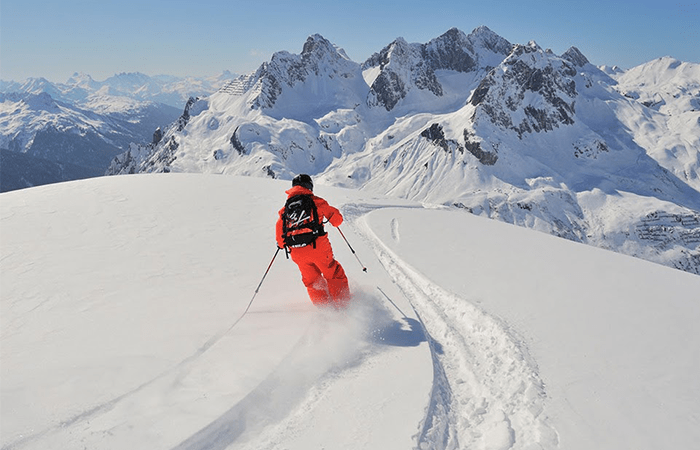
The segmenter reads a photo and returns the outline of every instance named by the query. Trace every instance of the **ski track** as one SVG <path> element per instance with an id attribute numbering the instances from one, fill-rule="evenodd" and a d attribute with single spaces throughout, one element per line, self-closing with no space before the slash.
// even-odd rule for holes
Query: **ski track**
<path id="1" fill-rule="evenodd" d="M 287 440 L 309 417 L 315 406 L 340 377 L 352 377 L 362 373 L 370 358 L 379 357 L 385 349 L 373 343 L 383 341 L 383 332 L 388 330 L 395 322 L 390 311 L 368 293 L 359 291 L 360 302 L 345 314 L 321 310 L 313 312 L 319 316 L 313 321 L 295 346 L 269 375 L 244 398 L 208 425 L 176 446 L 171 450 L 222 450 L 233 447 L 243 450 L 284 449 Z"/>
<path id="2" fill-rule="evenodd" d="M 175 365 L 165 370 L 149 380 L 134 388 L 122 394 L 62 421 L 56 425 L 43 430 L 23 437 L 2 447 L 2 450 L 11 450 L 18 448 L 36 440 L 44 438 L 52 433 L 86 422 L 88 422 L 98 416 L 106 414 L 126 399 L 135 395 L 154 385 L 158 382 L 175 373 L 177 374 L 177 380 L 183 379 L 193 363 L 232 330 L 243 317 L 242 315 L 229 327 L 224 331 L 220 331 L 209 339 L 199 348 L 189 356 Z"/>
<path id="3" fill-rule="evenodd" d="M 443 289 L 414 270 L 387 247 L 365 222 L 360 228 L 375 252 L 381 263 L 408 300 L 422 323 L 432 355 L 434 370 L 433 386 L 425 418 L 418 436 L 418 445 L 421 450 L 453 449 L 516 450 L 559 449 L 559 437 L 545 413 L 546 392 L 535 363 L 529 356 L 524 344 L 508 326 L 465 300 Z M 398 242 L 398 223 L 394 219 L 390 225 L 392 238 Z"/>
<path id="4" fill-rule="evenodd" d="M 334 317 L 328 316 L 319 323 L 312 323 L 294 348 L 264 380 L 244 398 L 223 414 L 208 425 L 172 449 L 175 450 L 223 450 L 235 443 L 239 446 L 248 441 L 253 441 L 256 448 L 260 448 L 259 436 L 266 434 L 266 429 L 271 425 L 282 421 L 299 410 L 299 404 L 312 404 L 320 398 L 316 386 L 322 381 L 362 362 L 362 345 L 346 346 L 340 354 L 330 351 L 336 347 L 341 339 L 358 343 L 356 332 L 352 327 L 345 328 L 346 334 L 329 333 Z"/>

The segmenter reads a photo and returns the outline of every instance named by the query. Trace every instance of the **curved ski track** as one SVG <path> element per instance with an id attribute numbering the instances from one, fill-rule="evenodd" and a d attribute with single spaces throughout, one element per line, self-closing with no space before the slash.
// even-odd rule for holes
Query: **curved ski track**
<path id="1" fill-rule="evenodd" d="M 429 343 L 434 367 L 434 377 L 430 400 L 418 439 L 419 449 L 482 449 L 487 450 L 526 449 L 559 449 L 559 437 L 545 413 L 546 392 L 535 362 L 528 356 L 525 346 L 508 326 L 461 298 L 443 289 L 412 268 L 390 249 L 371 229 L 366 222 L 359 226 L 385 269 L 406 297 L 420 320 Z M 390 224 L 391 238 L 399 241 L 397 220 L 393 219 Z"/>

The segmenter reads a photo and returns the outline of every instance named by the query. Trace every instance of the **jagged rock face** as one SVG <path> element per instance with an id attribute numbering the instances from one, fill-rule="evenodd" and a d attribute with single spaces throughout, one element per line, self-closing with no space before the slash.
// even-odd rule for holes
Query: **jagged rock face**
<path id="1" fill-rule="evenodd" d="M 359 64 L 351 61 L 329 41 L 319 35 L 313 35 L 308 38 L 300 55 L 294 55 L 287 52 L 278 52 L 274 54 L 270 62 L 262 65 L 253 78 L 254 82 L 249 79 L 241 80 L 236 86 L 244 84 L 248 86 L 255 85 L 260 93 L 252 100 L 251 109 L 266 109 L 273 108 L 286 87 L 293 88 L 296 84 L 304 83 L 311 77 L 349 79 L 359 75 Z"/>
<path id="2" fill-rule="evenodd" d="M 156 129 L 153 135 L 152 143 L 153 145 L 157 145 L 161 140 L 163 136 L 163 133 L 160 127 Z"/>
<path id="3" fill-rule="evenodd" d="M 409 44 L 401 37 L 378 53 L 369 58 L 363 65 L 363 69 L 379 67 L 380 73 L 371 86 L 368 101 L 369 106 L 382 106 L 390 112 L 413 88 L 430 92 L 437 97 L 443 96 L 444 90 L 436 75 L 436 71 L 447 70 L 464 73 L 490 67 L 489 61 L 481 61 L 481 55 L 484 51 L 501 55 L 499 61 L 509 54 L 513 45 L 485 27 L 481 27 L 468 36 L 458 29 L 454 28 L 437 38 L 425 44 Z"/>
<path id="4" fill-rule="evenodd" d="M 183 113 L 178 120 L 178 125 L 177 127 L 178 131 L 182 131 L 190 120 L 190 110 L 197 101 L 198 99 L 191 96 L 185 106 Z"/>
<path id="5" fill-rule="evenodd" d="M 568 61 L 545 52 L 533 42 L 526 46 L 518 45 L 503 63 L 484 78 L 471 97 L 469 103 L 477 108 L 472 119 L 476 123 L 482 120 L 488 120 L 502 128 L 515 131 L 521 138 L 526 133 L 551 131 L 559 126 L 574 124 L 575 100 L 578 95 L 574 78 L 577 72 L 574 66 Z"/>
<path id="6" fill-rule="evenodd" d="M 575 47 L 572 47 L 568 50 L 562 56 L 562 57 L 578 67 L 583 67 L 589 63 L 588 59 L 581 53 L 579 49 Z"/>
<path id="7" fill-rule="evenodd" d="M 246 150 L 244 146 L 240 141 L 240 140 L 237 135 L 240 127 L 237 127 L 231 137 L 230 141 L 233 148 L 237 151 L 239 155 L 243 155 L 246 154 Z"/>
<path id="8" fill-rule="evenodd" d="M 451 149 L 448 141 L 445 137 L 442 125 L 435 123 L 428 128 L 424 130 L 421 134 L 421 136 L 427 139 L 447 152 Z"/>
<path id="9" fill-rule="evenodd" d="M 272 108 L 282 92 L 282 88 L 280 83 L 276 74 L 275 66 L 270 63 L 264 63 L 258 70 L 255 77 L 257 77 L 259 93 L 253 101 L 251 105 L 251 109 L 259 109 Z"/>
<path id="10" fill-rule="evenodd" d="M 405 84 L 399 75 L 391 71 L 384 71 L 375 81 L 372 86 L 368 98 L 367 102 L 369 106 L 382 106 L 388 111 L 392 110 L 401 99 L 405 98 L 407 90 Z"/>
<path id="11" fill-rule="evenodd" d="M 442 88 L 437 80 L 434 71 L 423 62 L 421 46 L 408 44 L 404 39 L 399 38 L 380 52 L 372 56 L 363 66 L 364 68 L 379 66 L 380 73 L 371 86 L 367 101 L 369 107 L 383 106 L 387 111 L 391 111 L 401 99 L 405 98 L 412 85 L 418 88 L 427 90 L 438 96 L 442 96 Z"/>
<path id="12" fill-rule="evenodd" d="M 473 47 L 463 32 L 453 28 L 438 38 L 421 47 L 423 58 L 432 70 L 446 69 L 461 72 L 467 72 L 475 69 L 477 64 L 475 59 Z"/>
<path id="13" fill-rule="evenodd" d="M 435 123 L 428 128 L 421 132 L 420 136 L 425 138 L 435 145 L 441 148 L 446 152 L 452 152 L 454 149 L 463 155 L 466 150 L 478 159 L 481 164 L 486 165 L 494 165 L 498 159 L 498 155 L 494 152 L 487 152 L 482 149 L 481 144 L 478 140 L 473 139 L 473 135 L 466 129 L 463 131 L 463 135 L 465 143 L 463 147 L 457 140 L 450 139 L 446 139 L 442 125 Z"/>

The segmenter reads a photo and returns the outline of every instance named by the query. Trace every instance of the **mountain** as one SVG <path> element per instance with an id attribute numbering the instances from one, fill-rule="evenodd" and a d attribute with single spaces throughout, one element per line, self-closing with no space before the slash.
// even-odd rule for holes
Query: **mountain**
<path id="1" fill-rule="evenodd" d="M 291 178 L 296 172 L 320 173 L 342 154 L 362 150 L 366 140 L 384 130 L 397 117 L 413 110 L 415 103 L 438 110 L 464 103 L 470 90 L 498 59 L 498 51 L 504 58 L 511 45 L 484 26 L 467 36 L 456 28 L 425 45 L 409 45 L 401 38 L 361 65 L 350 61 L 343 51 L 319 35 L 309 36 L 300 55 L 278 52 L 255 72 L 233 80 L 216 93 L 204 98 L 191 98 L 182 117 L 167 130 L 160 148 L 138 152 L 144 160 L 124 155 L 119 160 L 130 160 L 130 166 L 122 167 L 117 160 L 109 173 L 126 173 L 138 171 L 168 171 L 176 150 L 182 145 L 190 149 L 184 153 L 179 149 L 181 161 L 190 155 L 204 161 L 221 161 L 225 158 L 226 173 L 252 174 L 261 173 Z M 204 136 L 217 137 L 215 142 L 209 141 L 204 154 L 200 153 L 198 140 Z M 210 167 L 192 167 L 191 170 L 221 170 L 222 163 L 213 163 Z M 196 130 L 192 142 L 182 132 L 185 126 Z M 280 128 L 288 130 L 287 136 L 274 137 Z M 250 158 L 227 158 L 233 152 Z M 429 66 L 421 60 L 423 54 L 431 61 Z M 276 142 L 267 142 L 267 135 Z"/>
<path id="2" fill-rule="evenodd" d="M 7 450 L 98 449 L 376 450 L 443 449 L 647 450 L 696 448 L 699 437 L 700 391 L 698 387 L 700 336 L 700 277 L 669 268 L 466 213 L 361 191 L 318 185 L 315 191 L 341 210 L 345 220 L 340 227 L 364 265 L 358 263 L 336 228 L 326 227 L 335 254 L 349 277 L 354 302 L 346 313 L 317 309 L 310 303 L 295 264 L 275 249 L 274 214 L 283 203 L 290 182 L 263 178 L 172 173 L 89 179 L 0 194 L 0 313 L 2 328 L 0 335 L 0 447 Z"/>
<path id="3" fill-rule="evenodd" d="M 33 185 L 40 180 L 47 182 L 56 177 L 46 177 L 44 168 L 47 161 L 73 168 L 61 174 L 60 180 L 69 174 L 75 179 L 102 175 L 113 158 L 126 150 L 131 142 L 143 142 L 144 138 L 153 134 L 153 130 L 170 122 L 179 115 L 179 111 L 166 105 L 139 101 L 123 97 L 115 97 L 98 92 L 86 97 L 79 105 L 56 100 L 47 92 L 35 93 L 20 93 L 0 94 L 0 148 L 26 155 L 20 172 L 26 180 L 34 180 L 26 184 Z M 10 167 L 3 167 L 3 176 L 18 176 L 18 173 L 9 173 Z M 37 161 L 37 174 L 31 175 L 31 161 Z"/>
<path id="4" fill-rule="evenodd" d="M 510 53 L 512 46 L 508 41 L 497 35 L 486 27 L 480 27 L 468 35 L 455 28 L 425 44 L 409 44 L 401 37 L 378 53 L 373 55 L 362 65 L 363 71 L 367 73 L 370 89 L 367 101 L 369 106 L 381 106 L 390 112 L 400 102 L 405 109 L 409 105 L 413 108 L 424 111 L 426 101 L 421 94 L 432 93 L 427 97 L 437 111 L 457 102 L 463 101 L 470 91 L 469 84 L 482 77 Z M 447 79 L 440 77 L 440 71 L 449 71 L 454 81 L 450 84 Z M 443 97 L 447 102 L 435 101 Z"/>
<path id="5" fill-rule="evenodd" d="M 76 73 L 65 83 L 53 83 L 43 78 L 32 78 L 21 83 L 0 81 L 0 149 L 23 153 L 24 157 L 3 152 L 3 160 L 8 164 L 2 168 L 2 186 L 13 189 L 60 181 L 103 175 L 113 158 L 127 150 L 131 144 L 150 140 L 156 131 L 177 119 L 190 95 L 209 95 L 235 76 L 229 71 L 214 77 L 180 77 L 162 76 L 152 77 L 139 73 L 121 73 L 100 82 L 85 74 Z"/>
<path id="6" fill-rule="evenodd" d="M 456 28 L 425 44 L 410 44 L 400 37 L 360 65 L 349 60 L 343 51 L 318 34 L 308 38 L 299 56 L 280 51 L 253 73 L 237 78 L 209 97 L 191 98 L 182 117 L 163 130 L 156 144 L 135 145 L 112 162 L 108 174 L 151 172 L 202 172 L 290 179 L 297 173 L 311 173 L 320 183 L 358 189 L 451 207 L 642 258 L 700 274 L 700 203 L 697 65 L 665 61 L 626 72 L 598 69 L 575 46 L 559 56 L 535 43 L 511 44 L 484 26 L 467 35 Z M 658 88 L 650 79 L 666 86 L 665 108 L 647 100 Z"/>

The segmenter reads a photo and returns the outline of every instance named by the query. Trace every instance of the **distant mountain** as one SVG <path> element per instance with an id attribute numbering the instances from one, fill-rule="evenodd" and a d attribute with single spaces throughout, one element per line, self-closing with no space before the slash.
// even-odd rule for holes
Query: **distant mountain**
<path id="1" fill-rule="evenodd" d="M 99 171 L 91 171 L 84 167 L 66 163 L 51 161 L 31 156 L 23 153 L 0 149 L 0 192 L 4 192 L 55 183 L 76 180 L 100 175 Z"/>
<path id="2" fill-rule="evenodd" d="M 43 78 L 31 78 L 20 83 L 16 82 L 0 81 L 0 93 L 24 93 L 35 94 L 48 93 L 55 100 L 79 105 L 95 94 L 103 96 L 123 97 L 144 102 L 163 103 L 181 111 L 189 97 L 206 96 L 216 91 L 237 76 L 229 72 L 225 71 L 216 76 L 206 77 L 178 77 L 163 75 L 153 77 L 140 73 L 123 73 L 117 74 L 103 81 L 95 81 L 89 74 L 75 73 L 64 83 L 53 83 Z"/>
<path id="3" fill-rule="evenodd" d="M 47 92 L 36 93 L 20 93 L 0 94 L 0 148 L 26 155 L 20 175 L 25 179 L 49 181 L 52 177 L 45 176 L 45 162 L 53 162 L 64 167 L 73 167 L 63 175 L 73 174 L 71 179 L 102 175 L 113 158 L 126 150 L 131 142 L 142 142 L 159 127 L 171 122 L 179 115 L 179 110 L 165 105 L 94 93 L 78 105 L 56 100 Z M 37 174 L 31 175 L 28 164 L 32 161 L 37 161 Z M 3 177 L 8 176 L 8 168 L 3 168 Z"/>
<path id="4" fill-rule="evenodd" d="M 121 73 L 99 83 L 86 74 L 75 74 L 65 83 L 53 83 L 43 78 L 32 78 L 21 83 L 0 81 L 0 148 L 26 154 L 27 158 L 12 158 L 22 169 L 17 173 L 9 173 L 9 167 L 4 169 L 2 186 L 17 185 L 5 179 L 32 180 L 19 182 L 21 186 L 44 184 L 54 180 L 60 181 L 103 175 L 109 164 L 115 156 L 126 151 L 132 143 L 142 143 L 150 140 L 155 131 L 173 122 L 182 112 L 190 95 L 207 96 L 235 77 L 229 71 L 214 77 L 186 78 L 166 76 L 151 77 L 138 73 Z M 36 173 L 31 173 L 31 162 L 36 162 Z M 47 173 L 48 163 L 58 164 Z M 9 162 L 13 155 L 5 155 L 4 159 Z M 61 176 L 48 176 L 59 172 Z"/>
<path id="5" fill-rule="evenodd" d="M 113 161 L 109 174 L 166 171 L 234 174 L 289 179 L 301 171 L 313 175 L 319 183 L 367 190 L 464 210 L 700 274 L 700 169 L 698 65 L 664 59 L 624 72 L 616 68 L 595 68 L 575 46 L 558 56 L 534 43 L 511 44 L 484 26 L 467 35 L 456 28 L 425 44 L 410 44 L 399 38 L 361 64 L 349 60 L 344 52 L 318 34 L 308 38 L 299 56 L 280 51 L 253 73 L 235 79 L 210 96 L 190 99 L 183 115 L 148 145 L 134 146 Z"/>

